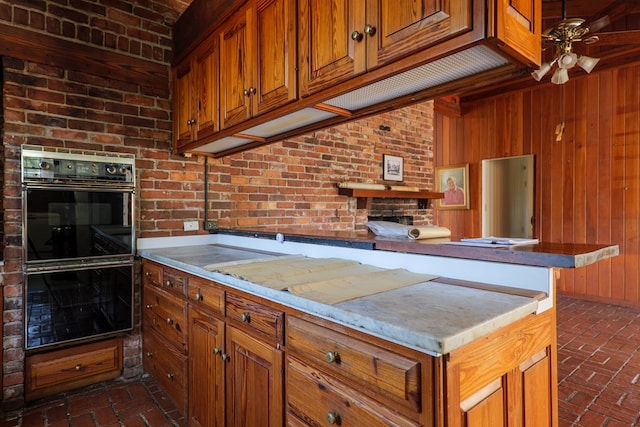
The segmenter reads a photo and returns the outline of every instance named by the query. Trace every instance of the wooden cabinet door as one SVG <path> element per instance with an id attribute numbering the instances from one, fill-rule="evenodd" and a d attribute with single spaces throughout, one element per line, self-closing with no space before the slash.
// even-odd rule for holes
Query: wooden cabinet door
<path id="1" fill-rule="evenodd" d="M 218 73 L 219 60 L 218 37 L 211 37 L 202 44 L 202 48 L 195 53 L 194 63 L 195 91 L 194 107 L 197 112 L 195 125 L 196 133 L 195 138 L 203 138 L 213 134 L 219 130 L 218 109 L 218 92 L 219 88 Z"/>
<path id="2" fill-rule="evenodd" d="M 489 20 L 490 26 L 489 32 L 502 41 L 499 45 L 511 55 L 524 63 L 537 66 L 541 63 L 542 50 L 541 35 L 542 31 L 541 0 L 496 0 L 495 5 L 495 21 Z"/>
<path id="3" fill-rule="evenodd" d="M 254 84 L 257 93 L 251 96 L 252 100 L 252 115 L 257 115 L 297 99 L 297 78 L 296 65 L 297 57 L 296 0 L 264 0 L 258 2 L 254 9 L 255 13 L 257 57 L 256 61 L 250 61 L 250 65 L 257 67 L 257 80 Z"/>
<path id="4" fill-rule="evenodd" d="M 227 409 L 228 425 L 235 426 L 263 426 L 268 427 L 283 426 L 284 410 L 283 406 L 284 396 L 283 352 L 233 327 L 228 327 L 226 351 L 228 355 L 227 366 Z"/>
<path id="5" fill-rule="evenodd" d="M 193 89 L 192 84 L 193 76 L 191 64 L 191 58 L 187 58 L 179 65 L 174 70 L 174 99 L 173 103 L 174 111 L 174 138 L 176 147 L 183 146 L 192 140 L 192 124 L 194 120 L 193 109 Z"/>
<path id="6" fill-rule="evenodd" d="M 453 2 L 439 2 L 432 0 L 367 0 L 366 9 L 366 22 L 363 30 L 367 49 L 367 66 L 368 70 L 424 49 L 429 46 L 440 42 L 444 39 L 456 36 L 463 32 L 471 30 L 472 24 L 472 0 L 461 0 Z"/>
<path id="7" fill-rule="evenodd" d="M 248 119 L 251 114 L 251 95 L 258 90 L 250 83 L 255 81 L 255 64 L 249 64 L 250 58 L 254 57 L 254 50 L 252 33 L 254 28 L 252 9 L 244 7 L 233 15 L 221 31 L 219 35 L 220 45 L 220 124 L 223 129 Z"/>
<path id="8" fill-rule="evenodd" d="M 364 37 L 359 40 L 352 39 L 352 34 L 355 30 L 362 34 L 365 23 L 365 0 L 342 1 L 338 2 L 330 0 L 299 0 L 299 76 L 300 92 L 303 97 L 324 89 L 362 73 L 366 71 L 366 54 Z"/>
<path id="9" fill-rule="evenodd" d="M 224 382 L 225 378 L 223 361 L 221 356 L 224 345 L 224 322 L 199 310 L 190 308 L 189 315 L 189 425 L 204 427 L 221 427 L 225 425 L 225 387 Z"/>

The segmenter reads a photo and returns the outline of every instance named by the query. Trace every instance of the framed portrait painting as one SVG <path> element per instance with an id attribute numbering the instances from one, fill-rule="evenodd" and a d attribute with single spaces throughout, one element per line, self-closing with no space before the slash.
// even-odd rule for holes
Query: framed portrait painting
<path id="1" fill-rule="evenodd" d="M 398 181 L 403 181 L 403 157 L 389 155 L 383 154 L 383 180 Z"/>
<path id="2" fill-rule="evenodd" d="M 437 205 L 439 209 L 469 209 L 469 181 L 468 177 L 469 171 L 469 164 L 456 165 L 436 168 L 436 191 L 444 193 L 444 198 L 437 201 Z"/>

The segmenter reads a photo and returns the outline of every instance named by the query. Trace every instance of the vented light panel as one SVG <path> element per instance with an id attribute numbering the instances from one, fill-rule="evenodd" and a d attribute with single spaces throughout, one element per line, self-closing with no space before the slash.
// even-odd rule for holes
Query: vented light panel
<path id="1" fill-rule="evenodd" d="M 267 138 L 276 135 L 311 124 L 319 122 L 337 116 L 337 114 L 311 108 L 306 108 L 273 120 L 246 130 L 242 132 L 249 135 L 254 135 Z"/>
<path id="2" fill-rule="evenodd" d="M 506 59 L 486 46 L 477 46 L 443 58 L 361 88 L 329 100 L 324 103 L 349 110 L 355 110 L 443 84 L 509 64 Z"/>

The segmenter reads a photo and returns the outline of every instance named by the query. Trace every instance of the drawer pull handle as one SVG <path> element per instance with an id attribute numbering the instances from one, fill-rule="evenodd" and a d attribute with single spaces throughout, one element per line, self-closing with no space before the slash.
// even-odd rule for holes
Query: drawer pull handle
<path id="1" fill-rule="evenodd" d="M 153 308 L 154 307 L 150 304 L 148 304 L 144 307 L 149 310 Z"/>
<path id="2" fill-rule="evenodd" d="M 332 425 L 339 424 L 340 422 L 340 416 L 338 413 L 334 412 L 331 412 L 327 413 L 327 419 L 328 423 Z"/>
<path id="3" fill-rule="evenodd" d="M 194 295 L 196 301 L 202 301 L 202 297 L 203 298 L 201 294 L 200 293 L 196 293 L 195 296 Z"/>
<path id="4" fill-rule="evenodd" d="M 153 354 L 152 352 L 147 352 L 146 355 L 148 358 L 151 358 Z"/>
<path id="5" fill-rule="evenodd" d="M 223 353 L 221 354 L 221 358 L 223 362 L 229 360 L 230 358 L 229 354 Z"/>
<path id="6" fill-rule="evenodd" d="M 174 376 L 174 374 L 170 373 L 168 373 L 167 376 L 168 379 L 173 380 Z"/>
<path id="7" fill-rule="evenodd" d="M 171 325 L 174 322 L 172 318 L 170 318 L 170 317 L 166 319 L 167 324 Z"/>
<path id="8" fill-rule="evenodd" d="M 241 314 L 241 321 L 246 323 L 250 322 L 250 314 L 245 312 Z"/>
<path id="9" fill-rule="evenodd" d="M 166 282 L 166 286 L 169 287 L 173 287 L 173 282 L 171 280 L 167 280 Z"/>
<path id="10" fill-rule="evenodd" d="M 338 363 L 340 359 L 339 353 L 336 351 L 330 351 L 326 353 L 326 359 L 328 363 Z"/>
<path id="11" fill-rule="evenodd" d="M 75 370 L 78 371 L 80 371 L 82 369 L 82 365 L 80 364 L 79 364 L 75 366 Z"/>

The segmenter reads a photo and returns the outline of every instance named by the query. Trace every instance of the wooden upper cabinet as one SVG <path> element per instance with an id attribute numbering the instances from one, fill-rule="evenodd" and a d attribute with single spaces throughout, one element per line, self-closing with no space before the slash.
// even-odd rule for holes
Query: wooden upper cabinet
<path id="1" fill-rule="evenodd" d="M 220 33 L 220 115 L 221 127 L 225 128 L 243 121 L 250 117 L 250 92 L 256 90 L 251 82 L 256 81 L 249 63 L 254 48 L 250 31 L 253 24 L 251 20 L 253 16 L 249 7 L 245 7 L 234 14 Z"/>
<path id="2" fill-rule="evenodd" d="M 175 145 L 179 147 L 199 138 L 207 137 L 219 130 L 218 111 L 218 42 L 216 38 L 210 38 L 205 42 L 191 55 L 183 60 L 174 70 L 174 133 Z"/>
<path id="3" fill-rule="evenodd" d="M 192 140 L 192 124 L 194 119 L 193 104 L 193 95 L 194 91 L 192 87 L 193 76 L 191 66 L 191 58 L 187 58 L 186 60 L 174 69 L 174 98 L 173 103 L 174 113 L 174 119 L 173 123 L 175 144 L 178 148 Z"/>
<path id="4" fill-rule="evenodd" d="M 510 55 L 522 62 L 531 66 L 539 66 L 541 62 L 542 49 L 541 44 L 542 23 L 541 0 L 497 0 L 488 4 L 495 5 L 495 10 L 489 15 L 489 36 L 494 36 L 501 42 L 499 46 Z"/>
<path id="5" fill-rule="evenodd" d="M 297 86 L 296 81 L 296 13 L 295 0 L 260 0 L 251 3 L 234 14 L 220 33 L 221 59 L 220 81 L 221 87 L 221 126 L 225 128 L 296 99 Z"/>
<path id="6" fill-rule="evenodd" d="M 299 51 L 301 95 L 306 96 L 368 71 L 419 51 L 427 47 L 470 30 L 472 26 L 472 5 L 470 0 L 443 2 L 435 0 L 358 0 L 346 2 L 333 2 L 329 0 L 299 0 L 299 36 L 300 44 Z"/>

